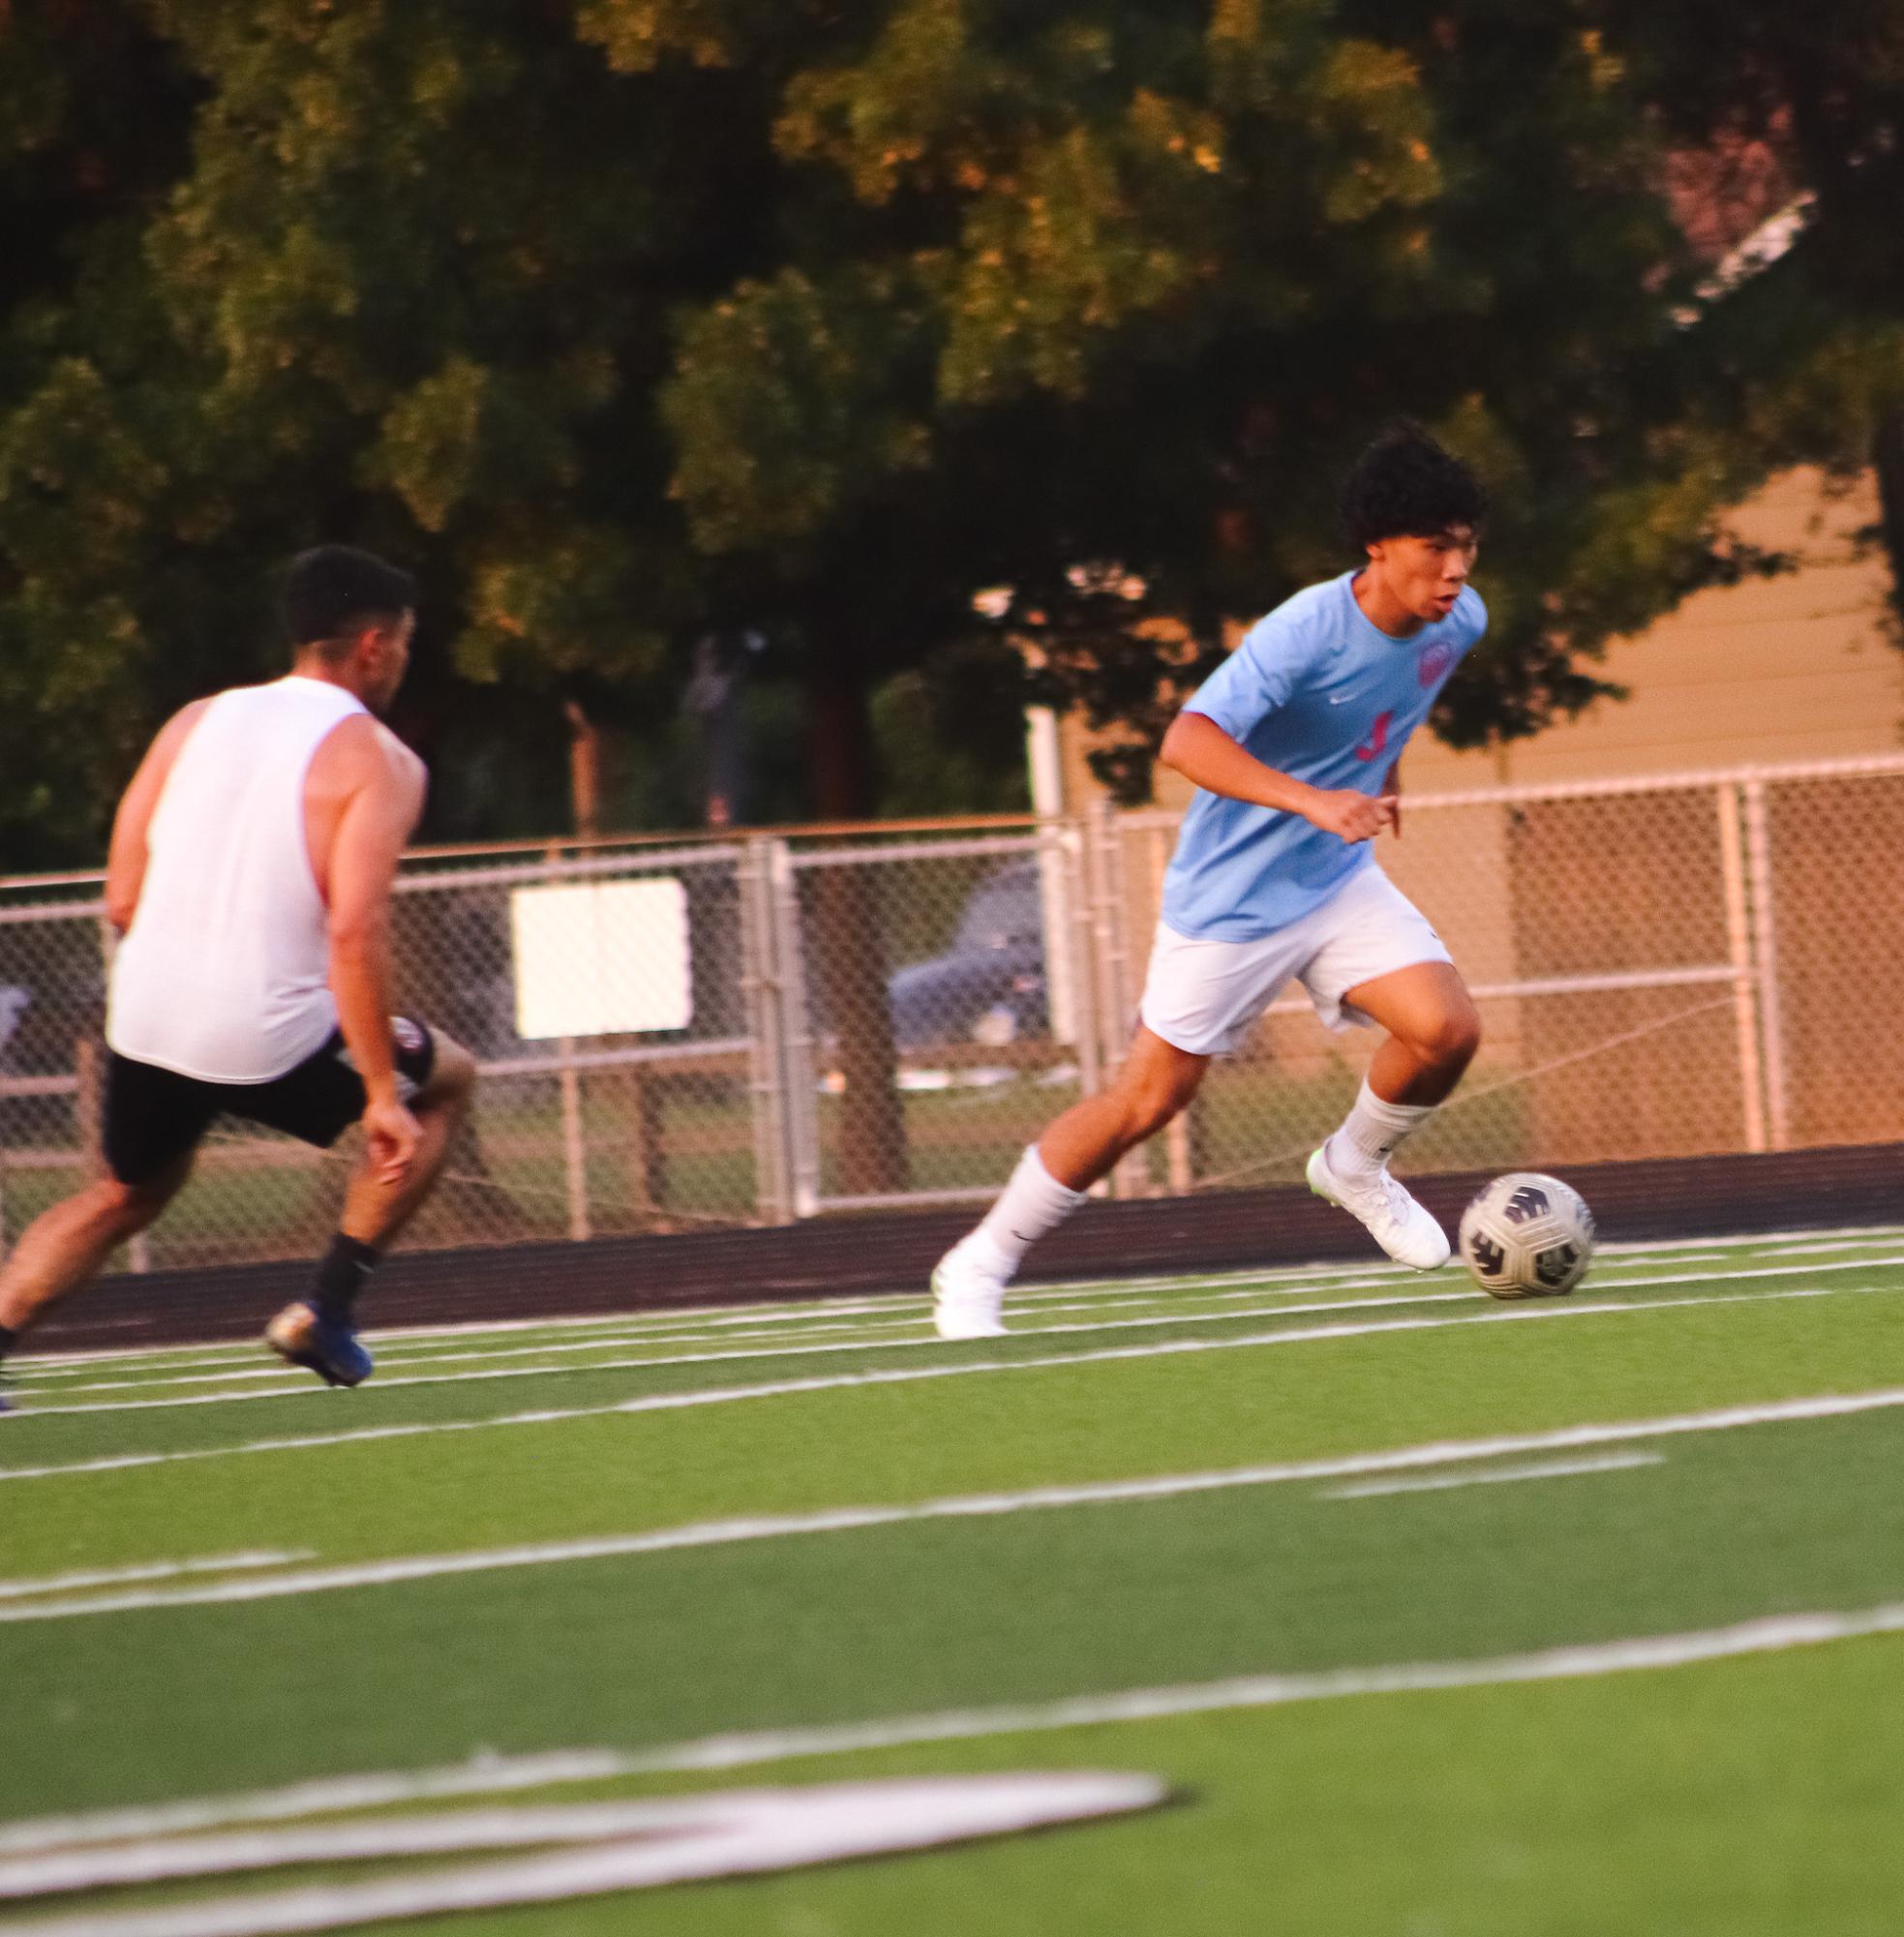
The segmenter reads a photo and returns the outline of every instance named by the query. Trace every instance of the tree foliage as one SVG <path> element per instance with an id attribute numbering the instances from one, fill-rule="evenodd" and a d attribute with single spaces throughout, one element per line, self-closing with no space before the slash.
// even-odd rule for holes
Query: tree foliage
<path id="1" fill-rule="evenodd" d="M 866 696 L 897 672 L 953 662 L 1006 691 L 1029 641 L 1048 695 L 1139 726 L 1125 772 L 1139 786 L 1164 660 L 1189 679 L 1234 620 L 1341 564 L 1332 480 L 1382 417 L 1407 410 L 1476 460 L 1496 499 L 1483 572 L 1496 624 L 1436 721 L 1457 742 L 1527 731 L 1594 696 L 1593 652 L 1700 586 L 1775 564 L 1724 542 L 1721 512 L 1782 462 L 1862 462 L 1898 419 L 1898 117 L 1904 39 L 1891 0 L 1817 10 L 1394 0 L 15 0 L 0 9 L 0 207 L 17 233 L 0 328 L 0 836 L 15 864 L 90 857 L 136 744 L 182 698 L 275 663 L 263 598 L 275 563 L 318 536 L 371 543 L 420 568 L 432 596 L 408 727 L 444 772 L 436 827 L 478 832 L 554 813 L 565 702 L 611 722 L 672 718 L 693 639 L 711 625 L 757 625 L 807 698 L 816 811 L 861 811 L 874 799 Z M 1716 300 L 1674 191 L 1676 161 L 1748 143 L 1774 154 L 1779 181 L 1816 196 L 1813 226 L 1778 266 Z M 974 613 L 983 588 L 1008 589 L 999 619 Z"/>

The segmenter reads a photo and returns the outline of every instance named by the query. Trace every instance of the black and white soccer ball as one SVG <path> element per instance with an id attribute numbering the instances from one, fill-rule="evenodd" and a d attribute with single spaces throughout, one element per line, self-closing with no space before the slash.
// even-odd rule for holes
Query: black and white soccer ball
<path id="1" fill-rule="evenodd" d="M 1594 1219 L 1583 1198 L 1566 1183 L 1543 1173 L 1513 1172 L 1495 1178 L 1465 1210 L 1459 1227 L 1459 1254 L 1481 1288 L 1498 1299 L 1567 1295 L 1582 1282 L 1590 1264 L 1595 1243 Z"/>

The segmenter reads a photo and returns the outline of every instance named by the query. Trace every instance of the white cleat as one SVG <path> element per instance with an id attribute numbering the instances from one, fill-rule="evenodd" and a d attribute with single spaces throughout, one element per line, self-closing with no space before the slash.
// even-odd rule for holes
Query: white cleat
<path id="1" fill-rule="evenodd" d="M 1372 1183 L 1344 1179 L 1328 1164 L 1325 1143 L 1311 1154 L 1305 1170 L 1313 1193 L 1347 1211 L 1365 1226 L 1391 1259 L 1418 1270 L 1434 1270 L 1448 1261 L 1452 1247 L 1436 1219 L 1383 1168 Z"/>
<path id="2" fill-rule="evenodd" d="M 942 1258 L 932 1274 L 933 1320 L 938 1338 L 951 1342 L 1005 1336 L 1007 1330 L 1002 1318 L 1005 1280 L 982 1268 L 966 1255 L 962 1241 Z"/>

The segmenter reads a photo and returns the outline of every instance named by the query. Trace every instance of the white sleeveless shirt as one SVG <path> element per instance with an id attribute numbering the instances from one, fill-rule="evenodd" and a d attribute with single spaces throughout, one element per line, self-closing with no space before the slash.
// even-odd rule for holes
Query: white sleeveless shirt
<path id="1" fill-rule="evenodd" d="M 317 1049 L 337 1025 L 330 986 L 327 912 L 313 874 L 305 833 L 305 780 L 318 744 L 345 719 L 367 709 L 339 685 L 293 675 L 264 685 L 231 689 L 215 697 L 191 731 L 173 762 L 149 823 L 147 863 L 134 922 L 116 952 L 110 978 L 106 1033 L 110 1047 L 125 1056 L 205 1081 L 260 1083 L 282 1075 Z"/>

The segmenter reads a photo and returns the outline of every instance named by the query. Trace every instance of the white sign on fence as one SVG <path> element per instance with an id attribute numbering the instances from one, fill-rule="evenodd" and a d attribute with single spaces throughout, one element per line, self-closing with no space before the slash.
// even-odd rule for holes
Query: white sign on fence
<path id="1" fill-rule="evenodd" d="M 522 888 L 510 895 L 518 1036 L 529 1040 L 683 1029 L 692 1016 L 690 939 L 685 891 L 677 878 Z"/>

